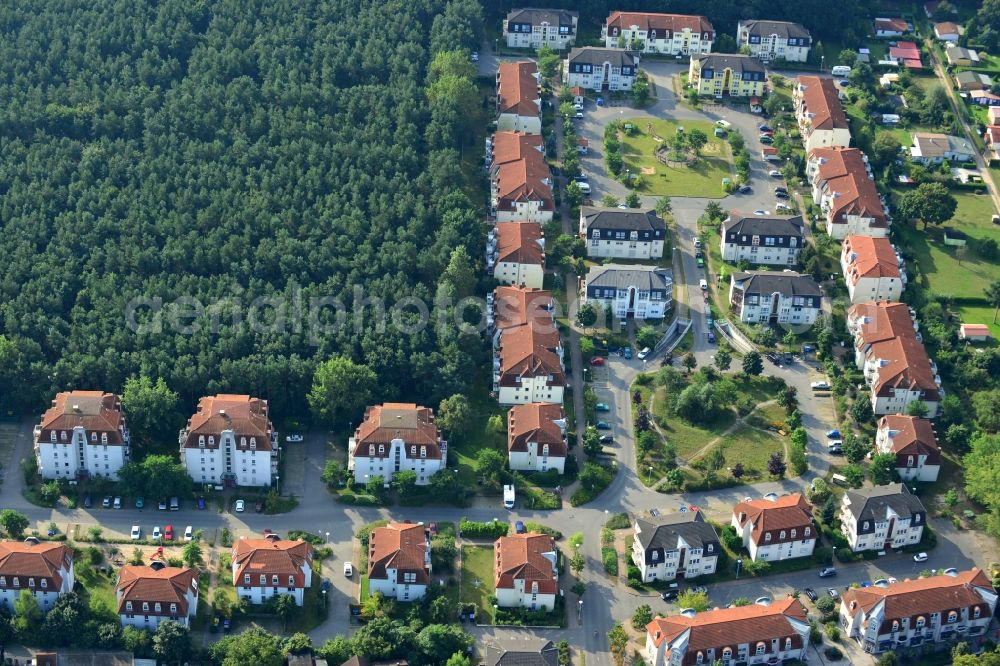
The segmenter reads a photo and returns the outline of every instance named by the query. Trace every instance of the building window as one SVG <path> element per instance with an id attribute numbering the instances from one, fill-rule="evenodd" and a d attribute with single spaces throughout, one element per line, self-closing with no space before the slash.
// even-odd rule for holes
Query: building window
<path id="1" fill-rule="evenodd" d="M 260 585 L 266 585 L 266 575 L 260 575 Z"/>
<path id="2" fill-rule="evenodd" d="M 44 578 L 40 580 L 40 587 L 43 588 L 47 588 L 47 579 L 44 579 Z"/>
<path id="3" fill-rule="evenodd" d="M 289 587 L 293 587 L 295 584 L 295 579 L 294 575 L 289 575 L 288 578 L 288 583 Z"/>
<path id="4" fill-rule="evenodd" d="M 918 617 L 916 621 L 916 625 L 917 629 L 922 629 L 925 625 L 926 621 L 925 617 L 921 616 L 919 617 Z"/>
<path id="5" fill-rule="evenodd" d="M 172 614 L 176 614 L 177 610 L 177 606 L 175 603 L 171 603 L 170 606 L 170 611 Z"/>
<path id="6" fill-rule="evenodd" d="M 34 578 L 29 578 L 28 581 L 28 586 L 29 588 L 33 588 L 35 587 L 35 583 Z"/>
<path id="7" fill-rule="evenodd" d="M 899 630 L 899 622 L 895 619 L 892 624 L 892 631 L 895 632 Z"/>
<path id="8" fill-rule="evenodd" d="M 796 529 L 792 529 L 790 532 L 790 537 L 793 539 L 797 538 L 796 537 Z"/>
<path id="9" fill-rule="evenodd" d="M 126 610 L 128 611 L 132 611 L 133 609 L 132 602 L 130 601 L 126 601 Z"/>
<path id="10" fill-rule="evenodd" d="M 767 532 L 769 533 L 765 533 L 765 542 L 770 542 L 771 540 L 771 533 Z"/>
<path id="11" fill-rule="evenodd" d="M 809 537 L 811 532 L 811 528 L 809 527 L 805 527 L 804 530 L 804 535 L 805 537 Z"/>
<path id="12" fill-rule="evenodd" d="M 378 453 L 381 455 L 383 455 L 385 451 L 385 449 L 384 445 L 379 445 L 378 448 Z"/>
<path id="13" fill-rule="evenodd" d="M 272 585 L 276 586 L 277 584 L 278 586 L 278 575 L 272 575 Z"/>
<path id="14" fill-rule="evenodd" d="M 158 602 L 156 602 L 154 606 L 154 611 L 158 613 L 161 612 L 161 604 Z"/>
<path id="15" fill-rule="evenodd" d="M 149 609 L 149 603 L 147 602 L 143 602 L 143 607 L 142 609 L 143 611 L 148 613 Z"/>
<path id="16" fill-rule="evenodd" d="M 973 609 L 973 619 L 979 619 L 981 615 L 981 610 L 979 606 L 975 606 Z"/>
<path id="17" fill-rule="evenodd" d="M 786 533 L 783 529 L 780 533 L 779 538 L 783 540 L 784 540 L 786 536 Z"/>
<path id="18" fill-rule="evenodd" d="M 949 624 L 957 621 L 957 612 L 955 611 L 950 611 L 948 615 L 947 621 Z"/>
<path id="19" fill-rule="evenodd" d="M 792 643 L 791 638 L 786 638 L 785 641 L 785 651 L 789 651 L 792 647 Z"/>
<path id="20" fill-rule="evenodd" d="M 765 653 L 766 647 L 764 643 L 759 641 L 756 645 L 756 655 L 760 655 Z"/>

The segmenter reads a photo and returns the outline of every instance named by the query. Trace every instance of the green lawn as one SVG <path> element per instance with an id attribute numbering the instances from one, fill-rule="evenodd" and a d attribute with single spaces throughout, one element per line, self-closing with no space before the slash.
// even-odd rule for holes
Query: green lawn
<path id="1" fill-rule="evenodd" d="M 91 608 L 105 607 L 113 612 L 117 609 L 117 603 L 115 591 L 115 573 L 104 574 L 99 571 L 83 558 L 79 558 L 74 568 L 76 580 L 86 589 L 89 597 L 89 604 Z"/>
<path id="2" fill-rule="evenodd" d="M 989 327 L 991 332 L 995 339 L 1000 340 L 1000 317 L 997 323 L 993 323 L 995 308 L 991 306 L 985 305 L 979 306 L 962 304 L 958 308 L 961 315 L 961 319 L 962 323 L 978 324 L 985 324 Z"/>
<path id="3" fill-rule="evenodd" d="M 647 116 L 624 118 L 624 122 L 635 125 L 637 132 L 631 136 L 624 136 L 623 147 L 623 157 L 627 168 L 642 175 L 642 183 L 638 191 L 645 195 L 696 196 L 716 198 L 723 197 L 722 179 L 730 176 L 730 160 L 727 145 L 713 134 L 715 126 L 707 121 L 688 121 L 681 123 L 675 121 L 658 119 Z M 664 140 L 675 135 L 678 125 L 684 126 L 685 130 L 700 129 L 708 136 L 709 142 L 702 151 L 702 156 L 692 165 L 682 168 L 670 168 L 656 160 L 654 151 L 660 144 L 646 131 L 652 122 L 654 132 Z"/>
<path id="4" fill-rule="evenodd" d="M 740 462 L 747 471 L 754 471 L 762 475 L 767 474 L 767 460 L 773 452 L 783 452 L 783 445 L 781 440 L 777 435 L 745 425 L 739 427 L 720 441 L 719 446 L 723 447 L 727 467 L 731 468 Z"/>
<path id="5" fill-rule="evenodd" d="M 1000 265 L 980 258 L 967 247 L 964 251 L 964 256 L 959 257 L 955 248 L 944 245 L 942 229 L 932 226 L 926 232 L 922 225 L 897 224 L 896 229 L 907 250 L 907 255 L 915 258 L 915 266 L 912 261 L 907 267 L 912 279 L 916 279 L 920 286 L 938 294 L 964 298 L 981 298 L 985 288 L 991 281 L 1000 278 Z M 989 196 L 957 191 L 952 191 L 958 200 L 958 208 L 954 217 L 947 226 L 963 231 L 973 238 L 992 238 L 1000 242 L 1000 228 L 990 222 L 995 211 Z"/>
<path id="6" fill-rule="evenodd" d="M 493 572 L 494 554 L 492 546 L 462 546 L 462 572 L 460 600 L 463 603 L 473 603 L 478 607 L 477 618 L 478 623 L 492 623 L 493 608 L 488 599 L 494 592 Z"/>
<path id="7" fill-rule="evenodd" d="M 665 433 L 668 440 L 676 446 L 678 457 L 685 460 L 704 447 L 712 440 L 732 425 L 735 420 L 735 412 L 728 412 L 723 414 L 711 424 L 705 427 L 701 427 L 690 424 L 677 417 L 667 416 L 665 404 L 666 392 L 664 388 L 658 388 L 655 393 L 653 405 L 653 415 L 657 423 Z"/>

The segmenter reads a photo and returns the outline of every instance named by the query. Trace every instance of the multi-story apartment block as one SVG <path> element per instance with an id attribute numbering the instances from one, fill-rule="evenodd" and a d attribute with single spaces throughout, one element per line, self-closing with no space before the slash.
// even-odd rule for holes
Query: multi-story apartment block
<path id="1" fill-rule="evenodd" d="M 754 57 L 735 54 L 712 54 L 691 57 L 689 68 L 689 84 L 700 94 L 719 98 L 723 96 L 746 97 L 761 97 L 765 92 L 767 80 L 765 67 Z"/>
<path id="2" fill-rule="evenodd" d="M 620 48 L 651 53 L 674 55 L 705 54 L 710 52 L 716 36 L 713 26 L 706 17 L 701 16 L 640 12 L 628 12 L 614 11 L 608 17 L 602 29 L 601 37 L 607 48 Z"/>
<path id="3" fill-rule="evenodd" d="M 529 153 L 536 153 L 544 156 L 544 138 L 539 134 L 531 134 L 515 131 L 498 131 L 486 140 L 486 147 L 485 164 L 491 179 L 496 177 L 500 166 L 535 157 Z"/>
<path id="4" fill-rule="evenodd" d="M 918 324 L 915 319 L 915 313 L 905 303 L 881 301 L 857 304 L 848 308 L 846 320 L 847 331 L 854 337 L 855 354 L 854 359 L 857 367 L 862 370 L 873 345 L 880 342 L 903 336 L 910 336 L 918 341 L 922 340 Z"/>
<path id="5" fill-rule="evenodd" d="M 662 319 L 672 306 L 672 278 L 670 270 L 653 266 L 609 264 L 593 266 L 588 273 L 584 287 L 583 300 L 587 302 L 593 302 L 610 309 L 611 315 L 623 319 L 632 317 L 638 320 L 651 319 Z"/>
<path id="6" fill-rule="evenodd" d="M 997 594 L 988 576 L 981 570 L 975 567 L 970 570 L 875 585 L 866 588 L 850 589 L 842 594 L 840 609 L 841 624 L 846 635 L 856 640 L 865 652 L 873 655 L 904 649 L 926 652 L 945 649 L 959 641 L 965 642 L 973 653 L 978 652 L 987 640 L 997 601 Z"/>
<path id="7" fill-rule="evenodd" d="M 526 221 L 544 224 L 552 220 L 554 209 L 551 173 L 543 155 L 539 152 L 528 149 L 519 160 L 495 163 L 491 171 L 491 213 L 498 222 Z"/>
<path id="8" fill-rule="evenodd" d="M 119 396 L 101 391 L 78 391 L 58 393 L 34 430 L 34 450 L 40 475 L 46 479 L 74 479 L 95 476 L 117 478 L 118 471 L 130 458 L 130 437 Z"/>
<path id="9" fill-rule="evenodd" d="M 807 154 L 818 148 L 831 147 L 849 148 L 851 139 L 850 126 L 841 102 L 840 95 L 836 85 L 832 79 L 815 76 L 800 76 L 793 89 L 793 98 L 798 125 Z"/>
<path id="10" fill-rule="evenodd" d="M 185 627 L 190 627 L 190 619 L 196 616 L 199 592 L 197 571 L 187 567 L 172 567 L 158 561 L 148 566 L 127 565 L 121 569 L 116 586 L 117 609 L 122 627 L 129 626 L 154 631 L 164 621 L 173 621 Z"/>
<path id="11" fill-rule="evenodd" d="M 560 9 L 536 8 L 521 8 L 510 11 L 503 22 L 503 34 L 508 47 L 513 48 L 527 48 L 538 49 L 542 46 L 548 46 L 556 50 L 561 50 L 573 44 L 577 35 L 578 12 Z"/>
<path id="12" fill-rule="evenodd" d="M 720 547 L 719 537 L 714 528 L 706 522 L 700 512 L 696 511 L 666 515 L 654 511 L 647 515 L 635 517 L 634 526 L 634 537 L 631 556 L 633 562 L 640 570 L 644 582 L 695 578 L 701 575 L 709 575 L 716 571 Z"/>
<path id="13" fill-rule="evenodd" d="M 735 214 L 723 220 L 721 231 L 721 251 L 723 260 L 731 262 L 747 261 L 752 264 L 759 264 L 782 266 L 789 266 L 797 263 L 804 243 L 804 223 L 801 216 L 780 217 L 741 216 Z"/>
<path id="14" fill-rule="evenodd" d="M 627 91 L 632 89 L 638 70 L 638 59 L 628 52 L 620 49 L 585 47 L 572 49 L 564 63 L 563 82 L 570 86 L 576 86 L 596 91 Z"/>
<path id="15" fill-rule="evenodd" d="M 509 467 L 513 470 L 545 472 L 555 468 L 561 475 L 564 471 L 567 451 L 565 414 L 562 405 L 550 403 L 527 403 L 513 406 L 507 414 Z"/>
<path id="16" fill-rule="evenodd" d="M 541 134 L 541 105 L 540 80 L 537 65 L 532 61 L 519 61 L 499 63 L 496 79 L 497 131 L 516 131 L 534 134 Z"/>
<path id="17" fill-rule="evenodd" d="M 783 272 L 732 272 L 729 296 L 730 309 L 745 323 L 782 324 L 808 327 L 813 324 L 821 311 L 822 291 L 811 276 L 787 270 Z"/>
<path id="18" fill-rule="evenodd" d="M 745 500 L 734 507 L 731 524 L 740 536 L 754 561 L 776 561 L 811 556 L 815 547 L 817 536 L 817 529 L 813 524 L 810 506 L 799 492 L 779 497 L 775 496 Z"/>
<path id="19" fill-rule="evenodd" d="M 856 148 L 815 148 L 809 155 L 806 168 L 807 179 L 811 183 L 813 200 L 819 204 L 827 221 L 827 232 L 833 238 L 842 239 L 849 235 L 860 235 L 884 237 L 888 236 L 890 222 L 878 191 L 866 156 Z"/>
<path id="20" fill-rule="evenodd" d="M 497 604 L 502 607 L 521 607 L 533 610 L 553 610 L 558 592 L 558 555 L 553 538 L 547 534 L 523 533 L 498 538 L 494 545 L 494 573 Z"/>
<path id="21" fill-rule="evenodd" d="M 809 644 L 809 622 L 805 608 L 797 599 L 790 596 L 770 603 L 718 609 L 698 613 L 691 611 L 668 617 L 658 617 L 648 624 L 644 657 L 649 666 L 684 666 L 721 664 L 736 665 L 779 664 L 805 660 Z"/>
<path id="22" fill-rule="evenodd" d="M 379 475 L 387 488 L 397 471 L 413 471 L 417 476 L 417 485 L 427 485 L 432 475 L 446 468 L 448 447 L 447 442 L 441 439 L 434 417 L 433 410 L 411 403 L 386 403 L 368 407 L 361 423 L 356 429 L 348 444 L 349 457 L 348 468 L 353 473 L 356 483 L 365 484 L 372 478 Z"/>
<path id="23" fill-rule="evenodd" d="M 220 394 L 201 398 L 196 412 L 179 435 L 181 458 L 193 481 L 203 484 L 222 484 L 228 486 L 270 486 L 277 473 L 280 448 L 277 433 L 269 418 L 267 401 L 247 395 Z"/>
<path id="24" fill-rule="evenodd" d="M 499 402 L 506 405 L 533 403 L 562 403 L 566 381 L 563 363 L 563 350 L 558 330 L 552 314 L 555 305 L 549 291 L 516 287 L 498 287 L 486 302 L 491 311 L 487 313 L 487 329 L 492 338 L 493 352 L 493 390 Z"/>
<path id="25" fill-rule="evenodd" d="M 545 333 L 557 332 L 553 314 L 556 304 L 549 291 L 509 286 L 496 287 L 493 293 L 487 295 L 487 333 L 490 338 L 494 352 L 499 345 L 500 339 L 504 331 L 530 325 Z"/>
<path id="26" fill-rule="evenodd" d="M 283 540 L 273 533 L 262 539 L 239 538 L 232 551 L 232 581 L 238 595 L 254 604 L 261 604 L 271 597 L 286 594 L 292 596 L 299 607 L 304 604 L 304 591 L 312 586 L 312 573 L 313 547 L 304 540 Z"/>
<path id="27" fill-rule="evenodd" d="M 904 483 L 847 490 L 842 499 L 840 515 L 842 531 L 854 552 L 869 550 L 881 551 L 915 545 L 920 541 L 927 516 L 925 508 L 919 499 L 909 491 Z"/>
<path id="28" fill-rule="evenodd" d="M 580 237 L 586 240 L 588 257 L 598 258 L 622 258 L 648 260 L 662 258 L 666 231 L 665 222 L 652 210 L 605 208 L 582 206 L 580 212 Z"/>
<path id="29" fill-rule="evenodd" d="M 516 285 L 531 288 L 542 288 L 545 262 L 544 243 L 541 225 L 536 222 L 504 222 L 498 224 L 489 233 L 486 256 L 488 273 L 500 283 L 506 285 Z"/>
<path id="30" fill-rule="evenodd" d="M 23 591 L 29 592 L 36 600 L 41 611 L 46 612 L 51 609 L 58 597 L 73 590 L 74 580 L 73 551 L 65 545 L 57 542 L 40 542 L 37 538 L 30 537 L 23 542 L 11 541 L 0 541 L 0 607 L 12 612 L 16 601 Z"/>
<path id="31" fill-rule="evenodd" d="M 937 480 L 941 464 L 940 448 L 931 422 L 927 419 L 898 414 L 884 416 L 879 420 L 875 443 L 875 448 L 878 453 L 890 453 L 896 456 L 896 470 L 903 481 L 933 482 Z"/>
<path id="32" fill-rule="evenodd" d="M 737 42 L 740 47 L 747 46 L 751 55 L 763 61 L 783 60 L 791 62 L 807 62 L 812 40 L 809 31 L 801 24 L 783 21 L 761 20 L 746 20 L 738 22 L 737 35 Z"/>
<path id="33" fill-rule="evenodd" d="M 393 598 L 399 601 L 411 601 L 423 597 L 430 582 L 431 566 L 431 553 L 430 532 L 423 524 L 403 523 L 391 523 L 373 530 L 369 538 L 368 555 L 368 577 L 370 593 L 380 592 L 387 598 Z"/>
<path id="34" fill-rule="evenodd" d="M 896 252 L 888 238 L 878 237 L 848 235 L 842 244 L 841 263 L 842 271 L 847 285 L 851 302 L 857 303 L 884 300 L 895 301 L 899 299 L 906 284 L 907 277 L 901 266 L 902 259 Z"/>

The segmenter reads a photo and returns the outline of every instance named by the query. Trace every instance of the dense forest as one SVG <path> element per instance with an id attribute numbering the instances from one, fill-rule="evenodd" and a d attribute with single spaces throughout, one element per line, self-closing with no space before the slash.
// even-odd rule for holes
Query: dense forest
<path id="1" fill-rule="evenodd" d="M 377 373 L 380 399 L 418 398 L 431 404 L 466 387 L 483 345 L 469 344 L 451 327 L 430 328 L 408 336 L 367 323 L 317 335 L 307 308 L 312 298 L 337 298 L 350 309 L 356 286 L 366 298 L 434 300 L 469 288 L 447 283 L 450 266 L 483 254 L 480 214 L 462 189 L 459 152 L 471 139 L 467 80 L 433 90 L 433 59 L 441 52 L 475 48 L 484 24 L 477 0 L 90 0 L 25 0 L 0 4 L 0 408 L 9 413 L 38 409 L 60 388 L 120 389 L 132 376 L 162 377 L 190 408 L 200 395 L 220 391 L 250 392 L 271 400 L 273 414 L 303 413 L 316 363 L 334 356 L 347 356 Z M 165 319 L 162 328 L 136 333 L 127 324 L 128 306 L 137 299 L 195 299 L 206 307 L 221 299 L 248 305 L 263 297 L 274 299 L 256 312 L 272 331 L 236 324 L 224 308 L 215 328 L 209 312 L 192 319 L 190 334 Z M 153 306 L 139 310 L 139 323 L 153 323 Z"/>

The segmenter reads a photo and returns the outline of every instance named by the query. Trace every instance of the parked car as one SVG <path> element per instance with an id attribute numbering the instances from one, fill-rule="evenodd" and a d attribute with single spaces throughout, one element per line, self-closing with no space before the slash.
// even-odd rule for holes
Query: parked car
<path id="1" fill-rule="evenodd" d="M 349 578 L 353 576 L 353 566 L 350 561 L 346 561 L 343 567 L 344 575 Z"/>
<path id="2" fill-rule="evenodd" d="M 651 352 L 650 348 L 644 347 L 638 354 L 638 360 L 644 360 L 648 357 Z"/>
<path id="3" fill-rule="evenodd" d="M 663 601 L 670 602 L 674 601 L 678 598 L 679 594 L 678 590 L 674 589 L 669 590 L 661 592 L 661 598 Z"/>
<path id="4" fill-rule="evenodd" d="M 827 593 L 832 599 L 837 600 L 839 599 L 839 595 L 836 589 L 832 588 L 828 588 Z"/>
<path id="5" fill-rule="evenodd" d="M 762 132 L 773 131 L 773 129 L 766 124 L 763 124 L 759 125 L 758 130 Z"/>
<path id="6" fill-rule="evenodd" d="M 605 363 L 605 359 L 602 357 L 595 357 L 589 362 L 593 366 L 603 366 Z"/>
<path id="7" fill-rule="evenodd" d="M 769 145 L 773 144 L 774 139 L 770 136 L 768 135 L 760 135 L 759 140 L 762 144 Z"/>
<path id="8" fill-rule="evenodd" d="M 703 593 L 707 594 L 708 592 L 707 588 L 704 586 L 696 586 L 690 589 L 692 593 L 699 594 Z"/>
<path id="9" fill-rule="evenodd" d="M 709 330 L 707 333 L 707 341 L 710 343 L 714 344 L 716 341 L 716 336 L 715 336 L 713 331 Z"/>
<path id="10" fill-rule="evenodd" d="M 695 257 L 698 258 L 702 258 L 703 256 L 701 249 L 696 249 L 695 253 Z"/>
<path id="11" fill-rule="evenodd" d="M 164 536 L 165 540 L 169 541 L 173 541 L 173 526 L 169 524 L 165 526 L 164 532 Z"/>
<path id="12" fill-rule="evenodd" d="M 777 199 L 786 200 L 790 199 L 790 195 L 785 192 L 781 192 L 779 191 L 774 194 Z"/>
<path id="13" fill-rule="evenodd" d="M 152 538 L 155 539 L 160 539 L 162 535 L 161 528 L 158 526 L 154 526 L 152 533 Z"/>
<path id="14" fill-rule="evenodd" d="M 131 540 L 139 540 L 141 537 L 141 529 L 139 525 L 134 525 L 131 527 L 130 536 Z"/>
<path id="15" fill-rule="evenodd" d="M 738 190 L 739 194 L 748 194 L 752 193 L 752 187 L 749 185 L 743 184 L 745 185 L 740 186 Z"/>
<path id="16" fill-rule="evenodd" d="M 707 291 L 708 287 L 708 282 L 704 279 L 700 279 L 699 282 L 699 286 L 702 291 Z"/>
<path id="17" fill-rule="evenodd" d="M 122 507 L 122 497 L 117 495 L 114 499 L 113 504 L 114 509 L 121 509 Z"/>
<path id="18" fill-rule="evenodd" d="M 171 497 L 169 503 L 170 511 L 178 511 L 180 507 L 179 498 L 177 497 Z"/>
<path id="19" fill-rule="evenodd" d="M 758 209 L 754 211 L 753 212 L 754 215 L 762 216 L 770 214 L 769 213 L 769 211 L 760 209 Z"/>
<path id="20" fill-rule="evenodd" d="M 761 596 L 756 599 L 754 603 L 758 605 L 767 605 L 771 603 L 772 599 L 766 596 Z"/>
<path id="21" fill-rule="evenodd" d="M 234 509 L 236 513 L 241 513 L 245 511 L 245 502 L 241 499 L 237 499 L 234 504 Z"/>
<path id="22" fill-rule="evenodd" d="M 199 510 L 204 510 L 206 507 L 206 502 L 204 498 L 205 497 L 199 497 L 197 504 Z"/>
<path id="23" fill-rule="evenodd" d="M 158 503 L 158 510 L 163 511 L 167 510 L 167 500 L 165 499 L 161 499 Z"/>
<path id="24" fill-rule="evenodd" d="M 193 540 L 193 526 L 189 525 L 185 527 L 184 536 L 184 541 L 188 542 Z"/>
<path id="25" fill-rule="evenodd" d="M 610 430 L 612 426 L 608 423 L 604 421 L 598 421 L 596 424 L 597 429 L 602 430 Z"/>
<path id="26" fill-rule="evenodd" d="M 947 575 L 956 575 L 957 573 L 957 568 L 951 567 L 950 567 L 943 570 L 943 573 Z"/>
<path id="27" fill-rule="evenodd" d="M 525 524 L 519 520 L 515 522 L 515 532 L 518 534 L 522 534 L 526 533 L 526 529 Z"/>
<path id="28" fill-rule="evenodd" d="M 584 118 L 584 116 L 583 112 L 578 110 L 579 111 L 576 111 L 574 115 L 574 119 L 579 120 Z"/>
<path id="29" fill-rule="evenodd" d="M 843 445 L 843 440 L 831 440 L 827 442 L 828 447 L 842 447 Z"/>
<path id="30" fill-rule="evenodd" d="M 263 510 L 263 503 L 261 500 L 257 500 L 254 505 L 254 509 L 255 513 L 261 513 Z"/>
<path id="31" fill-rule="evenodd" d="M 814 602 L 818 599 L 818 595 L 814 589 L 806 587 L 803 592 L 810 600 Z"/>
<path id="32" fill-rule="evenodd" d="M 928 554 L 925 552 L 921 552 L 913 556 L 914 562 L 925 562 L 928 558 Z"/>
<path id="33" fill-rule="evenodd" d="M 775 207 L 776 211 L 789 210 L 791 210 L 791 207 L 786 204 L 782 202 L 776 202 Z"/>
<path id="34" fill-rule="evenodd" d="M 813 390 L 820 391 L 825 391 L 830 390 L 831 387 L 829 383 L 825 381 L 817 381 L 810 384 L 810 385 Z"/>
<path id="35" fill-rule="evenodd" d="M 833 567 L 826 567 L 820 570 L 819 575 L 821 578 L 830 577 L 836 576 L 837 570 Z"/>
<path id="36" fill-rule="evenodd" d="M 293 443 L 298 443 L 303 442 L 304 438 L 301 434 L 290 434 L 286 436 L 286 442 Z"/>
<path id="37" fill-rule="evenodd" d="M 102 504 L 103 508 L 110 508 L 112 503 L 112 497 L 110 496 L 105 496 L 103 499 Z"/>
<path id="38" fill-rule="evenodd" d="M 603 412 L 611 411 L 610 410 L 610 406 L 605 403 L 598 402 L 595 406 L 596 411 Z"/>
<path id="39" fill-rule="evenodd" d="M 135 507 L 138 509 L 143 509 L 144 507 L 144 498 L 140 497 L 138 497 L 135 501 Z"/>
<path id="40" fill-rule="evenodd" d="M 626 360 L 631 360 L 632 358 L 632 351 L 630 347 L 625 347 L 623 351 L 623 355 Z"/>
<path id="41" fill-rule="evenodd" d="M 777 170 L 770 170 L 767 174 L 771 177 L 781 178 L 783 176 L 782 175 L 781 171 Z"/>
<path id="42" fill-rule="evenodd" d="M 84 498 L 83 503 L 84 508 L 91 508 L 92 504 L 92 500 L 91 495 L 87 494 Z"/>
<path id="43" fill-rule="evenodd" d="M 702 269 L 705 265 L 704 259 L 702 257 L 698 257 L 696 260 L 697 266 Z"/>
<path id="44" fill-rule="evenodd" d="M 589 179 L 588 175 L 582 173 L 574 177 L 573 180 L 578 183 L 588 183 Z"/>
<path id="45" fill-rule="evenodd" d="M 701 239 L 696 237 L 694 241 L 694 247 L 697 248 L 701 248 Z"/>
<path id="46" fill-rule="evenodd" d="M 826 432 L 826 437 L 829 439 L 840 439 L 842 436 L 839 430 L 833 429 Z"/>
<path id="47" fill-rule="evenodd" d="M 599 440 L 601 444 L 609 444 L 613 443 L 613 436 L 609 435 L 602 435 Z"/>
<path id="48" fill-rule="evenodd" d="M 830 446 L 828 449 L 828 453 L 832 455 L 842 455 L 843 451 L 842 447 L 838 446 Z"/>
<path id="49" fill-rule="evenodd" d="M 872 587 L 873 585 L 872 581 L 868 580 L 864 580 L 860 582 L 860 586 L 861 588 L 865 588 Z"/>
<path id="50" fill-rule="evenodd" d="M 471 55 L 471 61 L 474 62 L 478 62 L 479 60 L 479 55 L 477 51 L 473 51 Z"/>
<path id="51" fill-rule="evenodd" d="M 585 106 L 581 103 L 575 103 L 574 106 L 574 110 L 577 111 L 583 111 Z"/>

